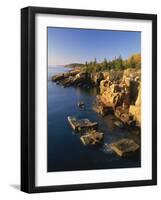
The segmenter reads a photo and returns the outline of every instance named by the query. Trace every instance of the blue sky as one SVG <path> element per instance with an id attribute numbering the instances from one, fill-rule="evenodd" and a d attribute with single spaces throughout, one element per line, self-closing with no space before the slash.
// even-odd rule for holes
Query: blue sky
<path id="1" fill-rule="evenodd" d="M 56 28 L 52 27 L 48 29 L 48 65 L 61 65 L 78 62 L 79 63 L 85 63 L 85 61 L 90 61 L 96 58 L 98 62 L 103 61 L 104 57 L 108 59 L 106 60 L 110 60 L 121 55 L 123 59 L 124 58 L 128 58 L 131 54 L 137 53 L 141 53 L 141 32 L 114 31 L 110 30 L 97 30 L 64 28 Z"/>

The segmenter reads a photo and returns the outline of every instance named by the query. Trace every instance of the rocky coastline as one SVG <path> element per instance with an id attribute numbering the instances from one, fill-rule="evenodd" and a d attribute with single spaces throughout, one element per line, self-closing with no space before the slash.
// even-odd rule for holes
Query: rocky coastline
<path id="1" fill-rule="evenodd" d="M 94 87 L 98 87 L 100 91 L 96 98 L 93 108 L 96 112 L 103 116 L 105 116 L 112 112 L 118 119 L 123 125 L 135 126 L 140 128 L 141 124 L 141 69 L 134 69 L 130 68 L 123 70 L 112 70 L 108 71 L 91 73 L 83 72 L 80 67 L 79 67 L 68 71 L 68 72 L 55 75 L 52 77 L 52 81 L 63 86 L 64 87 L 68 87 L 72 86 L 86 88 Z M 118 127 L 119 125 L 121 123 L 118 123 Z"/>

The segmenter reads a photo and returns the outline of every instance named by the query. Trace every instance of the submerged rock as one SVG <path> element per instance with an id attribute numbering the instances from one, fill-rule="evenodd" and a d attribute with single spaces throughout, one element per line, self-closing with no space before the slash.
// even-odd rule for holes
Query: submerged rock
<path id="1" fill-rule="evenodd" d="M 122 128 L 124 127 L 124 124 L 123 123 L 119 121 L 115 121 L 114 123 L 117 127 Z"/>
<path id="2" fill-rule="evenodd" d="M 79 108 L 84 108 L 85 107 L 85 103 L 82 101 L 80 102 L 78 102 L 77 105 Z"/>
<path id="3" fill-rule="evenodd" d="M 139 149 L 139 145 L 138 144 L 134 142 L 134 140 L 126 138 L 124 138 L 116 142 L 112 143 L 109 145 L 110 147 L 118 156 L 123 157 L 130 155 L 134 153 Z"/>
<path id="4" fill-rule="evenodd" d="M 100 132 L 95 132 L 97 131 L 93 130 L 86 133 L 86 134 L 80 137 L 80 139 L 84 145 L 97 145 L 101 143 L 103 139 L 104 135 L 104 133 Z"/>
<path id="5" fill-rule="evenodd" d="M 74 130 L 79 132 L 80 131 L 88 130 L 93 129 L 97 129 L 98 125 L 98 123 L 96 122 L 92 122 L 88 119 L 77 119 L 74 117 L 68 116 L 67 118 L 69 123 L 73 129 Z"/>
<path id="6" fill-rule="evenodd" d="M 112 149 L 111 149 L 109 144 L 107 143 L 105 143 L 103 149 L 104 152 L 107 153 L 112 153 L 113 152 Z"/>

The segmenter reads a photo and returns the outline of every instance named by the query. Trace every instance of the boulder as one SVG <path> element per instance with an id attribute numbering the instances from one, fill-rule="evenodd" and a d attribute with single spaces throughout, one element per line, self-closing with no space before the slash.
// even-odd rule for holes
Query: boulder
<path id="1" fill-rule="evenodd" d="M 94 86 L 99 86 L 100 82 L 104 79 L 104 76 L 102 72 L 98 72 L 90 74 L 90 80 L 91 84 L 96 85 Z"/>
<path id="2" fill-rule="evenodd" d="M 137 70 L 133 68 L 129 68 L 124 70 L 122 79 L 123 81 L 128 78 L 132 79 L 130 80 L 135 80 L 137 76 L 137 80 L 141 80 L 141 71 L 142 70 L 138 69 Z"/>
<path id="3" fill-rule="evenodd" d="M 122 79 L 124 72 L 123 70 L 118 71 L 114 70 L 111 70 L 109 76 L 109 80 L 113 83 L 120 83 Z"/>
<path id="4" fill-rule="evenodd" d="M 136 126 L 140 127 L 141 125 L 141 86 L 140 86 L 137 99 L 136 100 L 135 105 L 130 105 L 129 109 L 129 113 L 133 116 L 136 122 Z"/>
<path id="5" fill-rule="evenodd" d="M 106 79 L 107 80 L 102 80 L 100 83 L 100 94 L 103 94 L 107 89 L 108 88 L 112 85 L 112 82 L 111 81 Z"/>
<path id="6" fill-rule="evenodd" d="M 106 107 L 102 104 L 97 104 L 93 106 L 93 110 L 99 114 L 103 116 L 105 116 L 110 113 L 112 112 L 111 109 L 112 108 Z"/>
<path id="7" fill-rule="evenodd" d="M 136 126 L 140 127 L 141 125 L 141 108 L 139 106 L 131 105 L 129 109 L 129 113 L 133 116 L 135 121 L 136 121 Z"/>
<path id="8" fill-rule="evenodd" d="M 114 111 L 115 116 L 119 119 L 125 124 L 129 124 L 129 125 L 135 122 L 132 121 L 134 121 L 133 116 L 132 117 L 129 113 L 129 109 L 127 108 L 129 107 L 125 108 L 121 106 L 117 106 L 119 107 L 116 107 L 115 112 Z"/>
<path id="9" fill-rule="evenodd" d="M 102 94 L 100 98 L 102 102 L 106 107 L 110 107 L 115 108 L 117 106 L 121 105 L 122 103 L 122 95 L 124 94 L 117 92 L 118 93 L 113 93 L 113 92 L 106 90 L 108 91 L 106 91 Z"/>
<path id="10" fill-rule="evenodd" d="M 134 153 L 139 149 L 139 145 L 138 144 L 134 142 L 134 140 L 126 138 L 124 138 L 120 140 L 110 144 L 109 147 L 110 145 L 110 147 L 118 156 L 123 157 L 130 155 Z"/>
<path id="11" fill-rule="evenodd" d="M 131 81 L 132 80 L 128 77 L 125 77 L 124 80 L 125 85 L 128 87 L 130 87 Z"/>
<path id="12" fill-rule="evenodd" d="M 104 133 L 100 132 L 95 132 L 97 131 L 94 130 L 90 131 L 86 133 L 84 134 L 86 135 L 81 136 L 80 139 L 84 145 L 96 145 L 100 144 L 103 140 L 104 136 Z"/>
<path id="13" fill-rule="evenodd" d="M 111 70 L 106 77 L 106 79 L 101 81 L 100 84 L 100 95 L 99 99 L 100 99 L 95 110 L 99 113 L 100 113 L 104 115 L 108 114 L 108 109 L 106 108 L 112 108 L 116 117 L 122 121 L 120 122 L 122 122 L 129 125 L 135 125 L 140 126 L 141 115 L 140 110 L 141 104 L 140 106 L 141 99 L 140 86 L 140 82 L 141 74 L 140 69 L 125 69 L 127 70 L 117 71 Z"/>
<path id="14" fill-rule="evenodd" d="M 55 75 L 52 77 L 52 81 L 57 82 L 57 84 L 60 84 L 64 86 L 76 85 L 81 83 L 82 84 L 86 83 L 88 81 L 87 74 L 88 73 L 83 73 L 79 71 L 81 70 L 75 69 L 77 70 L 72 70 L 68 72 L 60 74 Z"/>
<path id="15" fill-rule="evenodd" d="M 119 84 L 112 84 L 110 87 L 112 93 L 116 93 L 121 92 L 121 86 L 120 88 Z"/>
<path id="16" fill-rule="evenodd" d="M 77 103 L 77 106 L 80 108 L 85 108 L 85 103 L 82 101 L 81 101 Z"/>
<path id="17" fill-rule="evenodd" d="M 60 73 L 62 74 L 59 74 L 52 76 L 52 81 L 57 82 L 63 79 L 64 79 L 64 73 Z"/>
<path id="18" fill-rule="evenodd" d="M 69 123 L 73 129 L 74 130 L 80 132 L 86 130 L 92 130 L 97 129 L 98 125 L 98 123 L 96 122 L 92 122 L 88 119 L 77 119 L 74 117 L 68 116 L 67 118 Z"/>
<path id="19" fill-rule="evenodd" d="M 115 121 L 114 123 L 117 127 L 122 128 L 124 127 L 124 124 L 120 121 Z"/>

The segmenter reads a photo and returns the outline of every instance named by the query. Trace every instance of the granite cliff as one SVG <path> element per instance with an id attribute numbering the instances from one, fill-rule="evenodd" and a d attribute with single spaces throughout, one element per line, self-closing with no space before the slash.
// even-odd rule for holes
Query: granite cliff
<path id="1" fill-rule="evenodd" d="M 97 72 L 93 73 L 83 72 L 80 68 L 76 68 L 68 72 L 56 75 L 52 77 L 52 80 L 58 84 L 62 85 L 65 87 L 73 86 L 80 87 L 87 87 L 85 88 L 94 87 L 98 87 L 100 91 L 96 98 L 96 101 L 93 107 L 95 111 L 104 116 L 108 114 L 109 112 L 113 112 L 116 117 L 124 124 L 136 126 L 141 127 L 141 69 L 130 68 L 123 70 L 112 70 L 101 72 Z"/>

